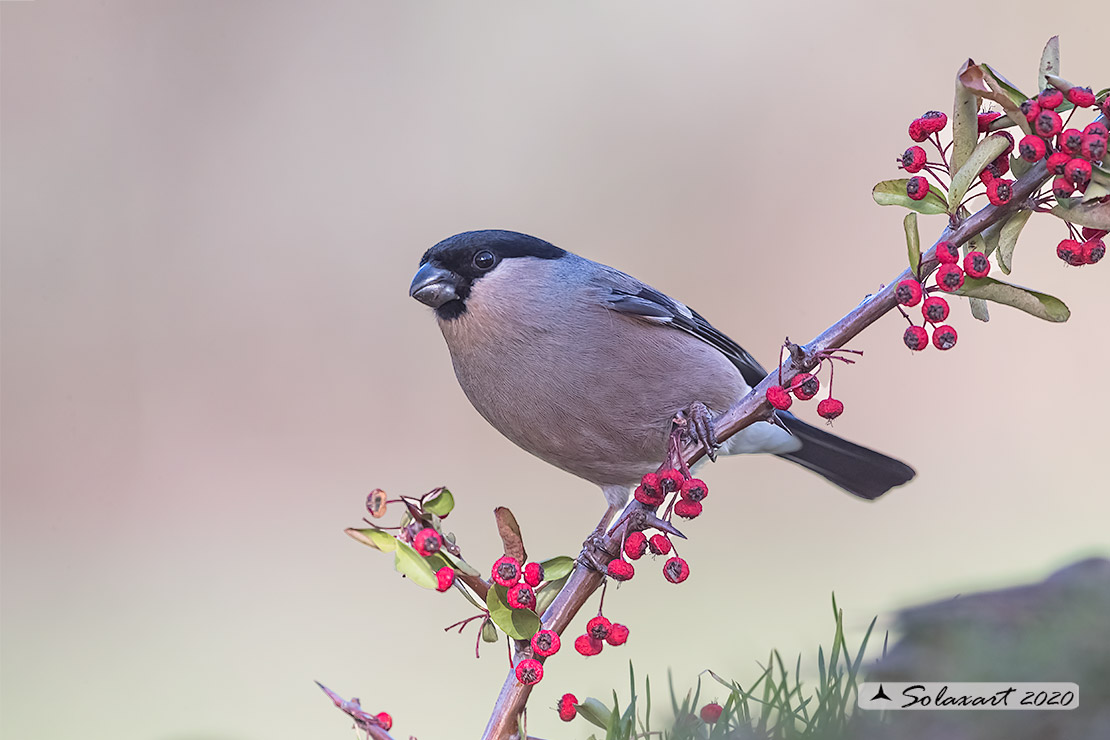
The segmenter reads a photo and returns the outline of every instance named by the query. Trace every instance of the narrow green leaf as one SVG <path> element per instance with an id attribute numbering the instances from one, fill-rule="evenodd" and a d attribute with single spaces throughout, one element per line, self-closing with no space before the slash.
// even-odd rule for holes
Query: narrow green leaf
<path id="1" fill-rule="evenodd" d="M 536 597 L 537 603 L 535 608 L 536 614 L 543 615 L 550 606 L 566 584 L 569 575 L 544 585 L 541 590 L 537 592 Z"/>
<path id="2" fill-rule="evenodd" d="M 992 279 L 993 278 L 967 278 L 962 287 L 954 293 L 1012 306 L 1044 320 L 1055 322 L 1065 322 L 1071 313 L 1064 303 L 1055 297 Z"/>
<path id="3" fill-rule="evenodd" d="M 1006 138 L 998 133 L 987 137 L 978 144 L 962 167 L 953 176 L 948 195 L 948 202 L 953 208 L 960 204 L 974 180 L 985 167 L 1001 155 L 1010 144 Z"/>
<path id="4" fill-rule="evenodd" d="M 988 306 L 986 301 L 980 298 L 970 297 L 969 301 L 972 317 L 983 322 L 989 322 L 990 319 Z"/>
<path id="5" fill-rule="evenodd" d="M 960 83 L 979 96 L 992 100 L 1000 104 L 1013 122 L 1017 124 L 1026 135 L 1032 132 L 1029 123 L 1018 107 L 1019 101 L 1015 101 L 995 76 L 989 70 L 985 65 L 977 65 L 972 60 L 968 60 L 958 77 Z"/>
<path id="6" fill-rule="evenodd" d="M 991 77 L 998 87 L 1002 90 L 1017 107 L 1029 97 L 1026 95 L 989 65 L 984 64 L 982 66 L 989 72 L 988 85 Z"/>
<path id="7" fill-rule="evenodd" d="M 544 577 L 548 580 L 557 580 L 569 575 L 574 569 L 576 563 L 575 559 L 568 556 L 558 556 L 541 562 L 540 564 L 544 571 Z"/>
<path id="8" fill-rule="evenodd" d="M 432 589 L 437 588 L 437 580 L 434 572 L 427 561 L 408 544 L 400 541 L 396 541 L 395 562 L 395 569 L 408 577 L 415 583 L 423 588 Z"/>
<path id="9" fill-rule="evenodd" d="M 441 517 L 446 517 L 453 509 L 455 505 L 452 493 L 446 488 L 441 488 L 439 493 L 430 500 L 423 504 L 424 510 Z"/>
<path id="10" fill-rule="evenodd" d="M 514 609 L 508 606 L 507 599 L 508 589 L 495 583 L 488 591 L 486 601 L 490 617 L 503 632 L 513 639 L 522 640 L 530 639 L 541 627 L 541 620 L 532 610 Z"/>
<path id="11" fill-rule="evenodd" d="M 930 215 L 943 214 L 947 213 L 948 205 L 942 194 L 933 185 L 924 199 L 916 201 L 910 198 L 906 192 L 907 177 L 903 179 L 889 180 L 878 183 L 873 189 L 873 199 L 880 205 L 896 205 L 908 208 L 919 213 Z"/>
<path id="12" fill-rule="evenodd" d="M 1004 274 L 1010 274 L 1012 267 L 1012 256 L 1021 231 L 1033 213 L 1029 210 L 1021 209 L 1006 220 L 1001 229 L 998 242 L 998 252 L 997 261 Z"/>
<path id="13" fill-rule="evenodd" d="M 1082 199 L 1082 203 L 1089 203 L 1093 201 L 1100 200 L 1110 194 L 1110 187 L 1100 182 L 1092 180 L 1088 185 Z"/>
<path id="14" fill-rule="evenodd" d="M 985 229 L 979 236 L 983 244 L 983 250 L 985 255 L 989 256 L 997 250 L 999 242 L 999 235 L 1002 223 L 996 223 Z"/>
<path id="15" fill-rule="evenodd" d="M 965 163 L 975 147 L 978 136 L 978 115 L 979 100 L 977 95 L 961 83 L 960 77 L 971 62 L 970 58 L 960 69 L 956 77 L 953 113 L 953 144 L 950 163 L 953 171 L 959 170 Z"/>
<path id="16" fill-rule="evenodd" d="M 1060 62 L 1059 37 L 1054 35 L 1049 39 L 1044 48 L 1040 62 L 1037 81 L 1040 90 L 1043 91 L 1048 85 L 1046 75 L 1058 75 L 1060 71 Z"/>
<path id="17" fill-rule="evenodd" d="M 591 697 L 576 705 L 578 714 L 589 722 L 602 729 L 608 729 L 608 724 L 611 714 L 611 710 L 599 700 Z"/>
<path id="18" fill-rule="evenodd" d="M 917 223 L 917 214 L 913 212 L 906 214 L 904 221 L 904 228 L 906 236 L 907 248 L 910 270 L 915 276 L 919 275 L 920 255 L 920 238 Z"/>
<path id="19" fill-rule="evenodd" d="M 398 540 L 392 535 L 387 532 L 374 528 L 359 529 L 349 528 L 344 532 L 354 539 L 382 552 L 391 552 L 395 550 Z"/>
<path id="20" fill-rule="evenodd" d="M 483 575 L 476 569 L 460 557 L 453 556 L 445 551 L 441 551 L 450 562 L 451 566 L 460 572 L 472 577 L 480 578 Z"/>
<path id="21" fill-rule="evenodd" d="M 494 622 L 487 618 L 483 622 L 481 630 L 481 639 L 487 643 L 494 643 L 500 640 L 500 634 Z"/>
<path id="22" fill-rule="evenodd" d="M 1010 163 L 1010 168 L 1015 179 L 1019 178 L 1028 172 L 1033 166 L 1033 164 L 1026 161 L 1019 156 L 1011 155 L 1009 159 Z"/>
<path id="23" fill-rule="evenodd" d="M 1097 229 L 1110 230 L 1110 202 L 1105 203 L 1087 203 L 1068 208 L 1059 205 L 1052 208 L 1051 212 L 1058 217 L 1068 222 Z"/>

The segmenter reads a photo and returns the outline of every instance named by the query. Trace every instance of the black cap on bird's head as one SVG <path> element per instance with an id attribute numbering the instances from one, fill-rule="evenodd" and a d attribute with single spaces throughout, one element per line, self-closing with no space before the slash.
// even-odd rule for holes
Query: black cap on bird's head
<path id="1" fill-rule="evenodd" d="M 545 241 L 522 233 L 502 230 L 481 230 L 460 233 L 443 240 L 426 251 L 410 286 L 410 296 L 435 309 L 440 319 L 454 319 L 466 311 L 466 300 L 475 281 L 494 270 L 505 258 L 534 257 L 542 259 L 558 259 L 564 255 L 565 251 Z"/>

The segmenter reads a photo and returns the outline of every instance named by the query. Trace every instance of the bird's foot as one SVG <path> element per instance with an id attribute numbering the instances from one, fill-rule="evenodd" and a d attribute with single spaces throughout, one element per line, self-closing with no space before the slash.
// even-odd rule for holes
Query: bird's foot
<path id="1" fill-rule="evenodd" d="M 702 402 L 695 402 L 686 409 L 677 414 L 674 421 L 675 431 L 692 444 L 701 444 L 705 449 L 707 455 L 711 461 L 716 461 L 716 450 L 720 446 L 712 425 L 712 415 L 708 408 Z"/>
<path id="2" fill-rule="evenodd" d="M 607 573 L 609 563 L 614 557 L 606 546 L 605 540 L 607 532 L 603 526 L 599 526 L 583 543 L 583 548 L 578 558 L 580 563 L 601 573 Z"/>

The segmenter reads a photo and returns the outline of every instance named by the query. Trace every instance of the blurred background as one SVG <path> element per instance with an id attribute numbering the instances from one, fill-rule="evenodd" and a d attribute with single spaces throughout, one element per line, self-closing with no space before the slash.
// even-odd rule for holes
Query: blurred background
<path id="1" fill-rule="evenodd" d="M 394 717 L 397 737 L 476 737 L 507 670 L 503 645 L 473 659 L 473 632 L 446 635 L 441 628 L 473 613 L 460 597 L 423 591 L 394 574 L 390 560 L 342 535 L 360 520 L 370 488 L 414 495 L 447 483 L 460 504 L 449 520 L 471 562 L 490 564 L 499 551 L 491 509 L 510 505 L 534 557 L 574 554 L 604 508 L 597 490 L 513 448 L 477 415 L 458 388 L 431 312 L 406 295 L 422 250 L 454 232 L 483 227 L 521 230 L 634 274 L 693 306 L 770 366 L 784 335 L 805 342 L 905 266 L 901 210 L 873 204 L 871 185 L 894 176 L 910 119 L 931 108 L 950 110 L 955 70 L 970 55 L 1031 89 L 1045 39 L 1060 32 L 1064 77 L 1105 87 L 1104 5 L 1092 0 L 1046 16 L 1040 4 L 761 3 L 139 2 L 1 2 L 3 325 L 2 735 L 7 739 L 232 740 L 347 736 L 349 723 L 311 683 L 315 679 Z M 817 642 L 831 640 L 833 590 L 853 630 L 917 601 L 1039 578 L 1081 557 L 1110 553 L 1104 463 L 1110 400 L 1102 392 L 1110 267 L 1065 268 L 1052 252 L 1064 229 L 1051 218 L 1034 218 L 1016 252 L 1014 281 L 1060 296 L 1074 311 L 1071 322 L 1055 326 L 999 306 L 986 326 L 956 306 L 957 348 L 912 356 L 901 343 L 902 318 L 888 315 L 851 345 L 867 355 L 835 380 L 847 408 L 835 431 L 916 464 L 919 479 L 873 504 L 853 500 L 807 472 L 775 459 L 730 459 L 702 471 L 713 490 L 709 516 L 687 526 L 691 579 L 674 588 L 645 560 L 638 579 L 608 594 L 606 614 L 632 627 L 631 642 L 587 661 L 568 650 L 555 657 L 533 697 L 529 729 L 542 737 L 586 737 L 585 724 L 562 726 L 549 708 L 564 691 L 603 697 L 627 687 L 627 661 L 663 688 L 668 668 L 684 688 L 704 669 L 749 682 L 772 647 L 813 664 Z M 932 242 L 943 223 L 922 218 L 923 239 Z"/>

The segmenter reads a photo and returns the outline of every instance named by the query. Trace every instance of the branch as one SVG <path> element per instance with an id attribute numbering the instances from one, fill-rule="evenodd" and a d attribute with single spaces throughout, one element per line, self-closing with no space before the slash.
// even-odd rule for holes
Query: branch
<path id="1" fill-rule="evenodd" d="M 787 388 L 793 376 L 816 367 L 820 352 L 841 347 L 897 305 L 894 294 L 898 282 L 913 276 L 908 268 L 877 293 L 868 297 L 858 306 L 805 346 L 791 345 L 791 357 L 782 367 L 782 384 Z M 938 241 L 947 241 L 958 246 L 1027 205 L 1027 201 L 1049 178 L 1046 164 L 1041 160 L 1014 183 L 1011 201 L 1003 206 L 989 205 L 965 219 L 946 228 Z M 603 574 L 580 561 L 563 589 L 542 617 L 543 628 L 553 630 L 561 635 L 584 604 L 603 582 Z M 766 399 L 767 388 L 780 383 L 777 369 L 726 412 L 715 419 L 713 425 L 718 440 L 723 441 L 751 424 L 771 417 L 772 409 Z M 507 740 L 516 737 L 519 717 L 524 711 L 532 687 L 517 682 L 514 671 L 510 670 L 497 699 L 482 740 Z M 637 510 L 646 513 L 652 510 L 634 499 L 629 506 L 631 516 L 622 517 L 603 539 L 602 546 L 608 555 L 615 559 L 626 531 Z M 935 244 L 921 256 L 920 277 L 922 281 L 938 267 Z M 691 465 L 706 453 L 701 443 L 688 445 L 681 454 Z M 513 662 L 520 657 L 522 650 L 519 646 Z"/>

